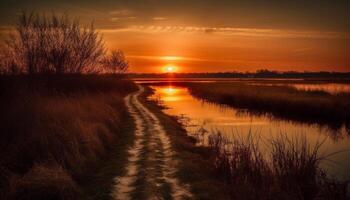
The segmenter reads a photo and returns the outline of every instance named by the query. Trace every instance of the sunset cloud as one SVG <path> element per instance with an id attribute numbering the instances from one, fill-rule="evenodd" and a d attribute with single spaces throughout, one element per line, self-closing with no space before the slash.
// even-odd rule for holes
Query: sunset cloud
<path id="1" fill-rule="evenodd" d="M 119 16 L 128 16 L 132 14 L 133 12 L 130 10 L 126 9 L 123 9 L 119 10 L 115 10 L 110 12 L 110 15 Z"/>
<path id="2" fill-rule="evenodd" d="M 105 32 L 114 32 L 123 31 L 153 33 L 163 33 L 167 32 L 178 33 L 196 33 L 217 34 L 229 36 L 257 37 L 263 37 L 286 38 L 296 38 L 333 39 L 331 38 L 337 39 L 341 38 L 348 39 L 350 38 L 350 34 L 345 32 L 338 32 L 316 31 L 306 31 L 290 30 L 268 29 L 245 28 L 223 27 L 210 27 L 188 26 L 164 26 L 150 25 L 148 26 L 130 26 L 123 29 L 111 29 L 109 30 L 105 29 L 100 31 Z"/>
<path id="3" fill-rule="evenodd" d="M 156 21 L 166 20 L 168 18 L 162 17 L 153 17 L 152 19 Z"/>
<path id="4" fill-rule="evenodd" d="M 102 34 L 108 47 L 123 50 L 130 61 L 132 71 L 152 71 L 157 66 L 175 63 L 188 71 L 231 70 L 251 70 L 262 68 L 287 70 L 291 67 L 296 70 L 336 70 L 345 71 L 350 69 L 350 59 L 348 55 L 350 51 L 350 13 L 348 9 L 350 5 L 350 1 L 341 0 L 333 1 L 276 1 L 247 0 L 241 1 L 223 0 L 219 1 L 205 0 L 200 1 L 190 0 L 180 2 L 171 0 L 142 0 L 124 1 L 120 0 L 78 1 L 71 2 L 54 0 L 19 1 L 15 3 L 11 0 L 2 0 L 0 4 L 0 11 L 3 15 L 0 19 L 0 42 L 4 39 L 14 23 L 14 19 L 21 10 L 44 12 L 53 11 L 58 14 L 67 13 L 84 24 L 88 24 L 93 21 L 96 29 Z"/>
<path id="5" fill-rule="evenodd" d="M 148 60 L 152 60 L 169 61 L 212 61 L 212 60 L 200 58 L 189 57 L 177 56 L 155 56 L 137 55 L 128 55 L 128 58 L 139 59 Z"/>

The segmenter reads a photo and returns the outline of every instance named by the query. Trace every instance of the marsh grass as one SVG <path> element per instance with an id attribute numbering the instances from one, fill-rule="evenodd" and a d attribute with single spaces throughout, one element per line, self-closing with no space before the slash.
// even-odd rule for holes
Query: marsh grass
<path id="1" fill-rule="evenodd" d="M 1 199 L 80 199 L 80 185 L 85 179 L 98 165 L 108 152 L 113 144 L 119 139 L 123 121 L 127 112 L 124 106 L 123 97 L 137 88 L 132 82 L 120 80 L 114 77 L 104 76 L 65 75 L 63 76 L 18 76 L 0 77 L 0 107 L 1 111 L 0 120 L 1 135 L 0 136 L 1 156 L 0 167 L 0 191 Z"/>
<path id="2" fill-rule="evenodd" d="M 266 144 L 271 148 L 268 153 L 262 151 L 260 147 L 260 139 L 254 137 L 250 134 L 246 137 L 235 136 L 229 139 L 218 132 L 209 136 L 209 146 L 212 152 L 213 166 L 218 177 L 222 180 L 229 186 L 232 199 L 334 199 L 346 199 L 347 191 L 346 192 L 347 182 L 336 181 L 328 177 L 325 171 L 320 167 L 320 163 L 328 159 L 328 156 L 322 156 L 319 152 L 323 142 L 320 142 L 312 146 L 308 144 L 305 137 L 299 136 L 291 139 L 283 135 L 273 139 Z"/>
<path id="3" fill-rule="evenodd" d="M 315 122 L 329 125 L 332 127 L 337 128 L 341 127 L 344 122 L 348 127 L 350 116 L 350 94 L 348 93 L 331 94 L 321 91 L 302 91 L 288 86 L 268 85 L 257 85 L 247 84 L 243 82 L 231 82 L 229 83 L 188 83 L 182 84 L 188 87 L 191 94 L 196 97 L 206 101 L 233 106 L 244 109 L 249 109 L 249 112 L 256 114 L 270 113 L 277 117 L 305 122 Z"/>

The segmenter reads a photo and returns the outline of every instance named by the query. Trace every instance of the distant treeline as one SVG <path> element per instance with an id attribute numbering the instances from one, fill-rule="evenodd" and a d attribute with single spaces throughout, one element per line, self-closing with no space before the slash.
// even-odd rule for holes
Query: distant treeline
<path id="1" fill-rule="evenodd" d="M 288 71 L 286 72 L 272 71 L 264 69 L 262 70 L 258 70 L 255 72 L 226 72 L 204 73 L 175 73 L 171 74 L 163 73 L 130 73 L 128 77 L 135 78 L 166 78 L 170 77 L 175 78 L 288 78 L 292 79 L 297 78 L 313 78 L 317 79 L 319 78 L 326 79 L 331 78 L 346 79 L 350 79 L 350 72 L 328 72 L 324 71 L 314 72 L 304 72 Z"/>

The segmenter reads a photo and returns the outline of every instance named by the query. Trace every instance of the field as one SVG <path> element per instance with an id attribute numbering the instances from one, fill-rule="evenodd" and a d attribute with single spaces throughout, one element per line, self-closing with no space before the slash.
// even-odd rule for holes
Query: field
<path id="1" fill-rule="evenodd" d="M 112 147 L 118 140 L 122 140 L 121 134 L 126 121 L 127 111 L 124 106 L 123 97 L 137 88 L 133 82 L 121 80 L 113 76 L 75 75 L 53 76 L 47 75 L 43 76 L 39 75 L 25 76 L 0 76 L 0 108 L 1 112 L 0 121 L 0 144 L 1 148 L 0 155 L 0 177 L 1 199 L 78 199 L 83 195 L 81 186 L 86 178 L 91 176 L 100 165 L 102 160 L 110 153 Z"/>

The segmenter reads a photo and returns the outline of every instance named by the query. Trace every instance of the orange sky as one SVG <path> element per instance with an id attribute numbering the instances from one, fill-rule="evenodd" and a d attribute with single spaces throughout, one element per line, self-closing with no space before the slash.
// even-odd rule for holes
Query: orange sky
<path id="1" fill-rule="evenodd" d="M 33 10 L 39 12 L 67 13 L 73 17 L 79 18 L 82 23 L 94 22 L 95 26 L 104 37 L 107 46 L 112 49 L 120 49 L 124 51 L 131 64 L 130 72 L 161 72 L 167 66 L 171 66 L 179 72 L 254 71 L 258 69 L 308 71 L 350 71 L 350 14 L 349 10 L 350 0 L 322 0 L 314 1 L 296 0 L 292 1 L 270 0 L 223 0 L 219 1 L 205 0 L 135 0 L 131 1 L 117 0 L 77 0 L 73 1 L 67 0 L 1 0 L 0 5 L 0 39 L 4 37 L 4 32 L 14 24 L 14 20 L 20 10 Z"/>
<path id="2" fill-rule="evenodd" d="M 210 28 L 205 27 L 175 26 L 148 26 L 142 27 L 137 26 L 115 31 L 105 30 L 101 30 L 110 48 L 118 48 L 123 49 L 131 63 L 131 72 L 160 72 L 162 68 L 167 65 L 177 66 L 179 72 L 205 72 L 228 71 L 254 71 L 258 69 L 265 68 L 273 70 L 279 70 L 316 71 L 323 70 L 330 71 L 334 70 L 339 71 L 349 71 L 350 67 L 350 57 L 349 36 L 335 32 L 299 31 L 260 29 Z"/>

